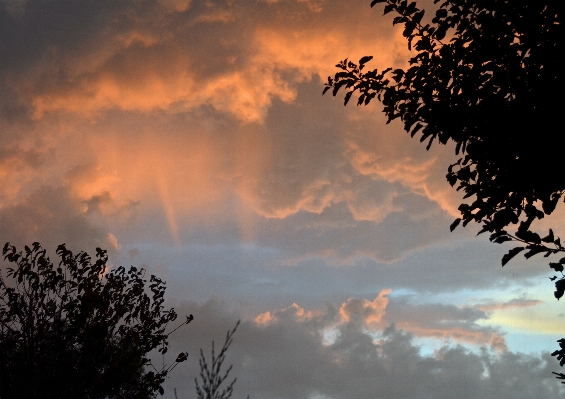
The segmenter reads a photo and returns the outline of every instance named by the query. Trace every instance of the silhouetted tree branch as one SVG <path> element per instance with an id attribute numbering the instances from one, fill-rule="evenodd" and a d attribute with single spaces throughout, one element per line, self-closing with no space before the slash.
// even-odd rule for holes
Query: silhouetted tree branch
<path id="1" fill-rule="evenodd" d="M 233 329 L 227 332 L 225 341 L 220 351 L 216 357 L 215 350 L 214 341 L 212 341 L 212 346 L 210 363 L 207 361 L 201 348 L 199 361 L 201 382 L 199 383 L 197 378 L 195 378 L 196 391 L 198 399 L 229 399 L 233 392 L 233 388 L 237 379 L 235 378 L 222 389 L 222 385 L 228 378 L 233 365 L 231 365 L 223 372 L 222 367 L 225 361 L 226 355 L 229 348 L 233 341 L 233 335 L 241 322 L 238 321 Z"/>
<path id="2" fill-rule="evenodd" d="M 488 232 L 493 243 L 515 242 L 519 244 L 502 257 L 502 267 L 520 252 L 527 258 L 540 254 L 547 257 L 565 252 L 560 239 L 552 230 L 541 235 L 531 230 L 533 222 L 552 214 L 565 191 L 565 180 L 561 178 L 562 147 L 556 144 L 556 127 L 561 125 L 561 102 L 556 100 L 556 94 L 563 91 L 562 66 L 556 55 L 562 53 L 563 31 L 562 27 L 563 3 L 559 0 L 433 0 L 438 6 L 432 19 L 426 20 L 424 10 L 405 0 L 372 0 L 371 7 L 384 2 L 384 14 L 394 12 L 393 25 L 400 24 L 404 26 L 403 34 L 414 54 L 407 69 L 364 70 L 373 57 L 365 56 L 355 63 L 346 59 L 335 65 L 340 71 L 328 79 L 323 93 L 331 89 L 334 97 L 341 89 L 345 90 L 344 104 L 348 103 L 354 93 L 358 94 L 357 105 L 367 104 L 375 98 L 382 103 L 389 122 L 398 118 L 402 121 L 406 132 L 427 142 L 427 150 L 435 140 L 442 144 L 453 141 L 458 161 L 448 167 L 446 179 L 472 201 L 459 205 L 461 216 L 452 223 L 451 230 L 474 221 L 482 225 L 479 234 Z M 564 257 L 548 264 L 557 274 L 550 279 L 555 283 L 555 296 L 558 300 L 565 294 Z M 562 350 L 552 353 L 563 361 L 563 341 Z"/>

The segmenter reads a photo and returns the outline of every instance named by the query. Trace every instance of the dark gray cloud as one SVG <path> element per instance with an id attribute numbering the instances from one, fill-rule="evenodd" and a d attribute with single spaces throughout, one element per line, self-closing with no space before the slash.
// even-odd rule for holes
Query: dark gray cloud
<path id="1" fill-rule="evenodd" d="M 520 259 L 507 270 L 498 265 L 501 248 L 472 239 L 462 241 L 455 248 L 445 244 L 414 251 L 401 260 L 391 263 L 378 263 L 368 257 L 353 259 L 350 264 L 330 263 L 323 257 L 312 256 L 290 262 L 287 254 L 276 246 L 259 246 L 255 243 L 241 244 L 233 237 L 219 238 L 209 231 L 203 229 L 200 241 L 195 234 L 193 244 L 177 247 L 167 244 L 166 231 L 163 242 L 139 244 L 122 242 L 124 253 L 135 247 L 137 251 L 136 263 L 140 262 L 155 267 L 155 272 L 163 273 L 156 266 L 165 264 L 172 297 L 197 300 L 221 293 L 234 302 L 248 303 L 254 313 L 289 305 L 294 302 L 309 308 L 317 308 L 327 301 L 343 303 L 350 298 L 365 298 L 372 301 L 383 289 L 392 289 L 394 293 L 408 293 L 412 302 L 427 302 L 442 294 L 461 299 L 462 304 L 473 290 L 492 290 L 489 295 L 506 293 L 513 297 L 521 295 L 510 290 L 525 288 L 534 281 L 541 283 L 547 281 L 547 290 L 533 294 L 535 299 L 544 295 L 551 301 L 552 287 L 547 279 L 547 267 L 541 263 L 537 268 Z M 483 292 L 475 295 L 480 308 Z M 118 262 L 129 264 L 130 260 L 124 256 Z M 422 310 L 420 317 L 425 318 L 427 313 Z M 500 306 L 498 300 L 493 306 Z M 237 232 L 237 224 L 232 227 Z"/>
<path id="2" fill-rule="evenodd" d="M 433 356 L 421 356 L 421 348 L 414 343 L 412 335 L 392 325 L 386 328 L 378 340 L 359 329 L 357 325 L 349 323 L 340 326 L 334 342 L 325 344 L 321 329 L 337 318 L 337 309 L 329 307 L 323 314 L 304 319 L 293 307 L 277 314 L 278 319 L 264 326 L 258 325 L 251 321 L 243 322 L 236 334 L 227 361 L 234 365 L 233 376 L 238 378 L 235 397 L 244 397 L 249 393 L 252 398 L 301 399 L 325 398 L 350 399 L 377 397 L 414 399 L 489 398 L 554 398 L 565 393 L 562 387 L 551 374 L 559 365 L 546 353 L 539 356 L 523 355 L 510 352 L 495 354 L 485 349 L 473 352 L 460 346 L 440 348 Z M 200 347 L 209 352 L 211 340 L 222 344 L 225 331 L 232 328 L 239 316 L 238 306 L 229 305 L 218 300 L 212 300 L 204 304 L 184 303 L 176 310 L 182 314 L 190 312 L 196 316 L 195 321 L 172 338 L 175 346 L 190 351 L 189 362 L 178 367 L 167 382 L 166 398 L 173 398 L 172 388 L 177 387 L 179 399 L 193 397 L 193 378 L 197 373 L 197 354 Z"/>
<path id="3" fill-rule="evenodd" d="M 53 252 L 59 244 L 66 243 L 69 249 L 77 252 L 82 251 L 93 252 L 97 246 L 109 250 L 110 254 L 115 255 L 117 249 L 113 241 L 105 230 L 92 223 L 77 205 L 69 193 L 68 189 L 62 186 L 53 188 L 47 186 L 38 189 L 30 194 L 20 202 L 12 206 L 6 206 L 0 209 L 0 225 L 1 229 L 0 240 L 3 244 L 9 241 L 19 249 L 36 241 L 40 242 L 44 247 Z"/>

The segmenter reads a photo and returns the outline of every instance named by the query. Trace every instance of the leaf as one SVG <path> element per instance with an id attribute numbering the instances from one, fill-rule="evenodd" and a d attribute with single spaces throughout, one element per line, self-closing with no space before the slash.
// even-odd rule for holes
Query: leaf
<path id="1" fill-rule="evenodd" d="M 420 123 L 417 123 L 416 125 L 410 134 L 412 137 L 424 126 Z"/>
<path id="2" fill-rule="evenodd" d="M 416 24 L 413 22 L 408 22 L 405 24 L 405 28 L 403 32 L 403 36 L 407 38 L 411 37 L 416 27 Z"/>
<path id="3" fill-rule="evenodd" d="M 508 236 L 505 235 L 503 236 L 498 237 L 491 242 L 493 242 L 499 244 L 504 243 L 502 242 L 512 241 L 512 238 Z"/>
<path id="4" fill-rule="evenodd" d="M 544 246 L 536 245 L 529 245 L 525 248 L 530 250 L 526 253 L 524 255 L 525 258 L 528 259 L 533 256 L 541 252 L 543 252 L 547 250 Z"/>
<path id="5" fill-rule="evenodd" d="M 430 149 L 433 142 L 435 138 L 435 135 L 432 135 L 426 147 L 426 150 L 429 151 L 429 149 Z"/>
<path id="6" fill-rule="evenodd" d="M 564 295 L 565 291 L 565 279 L 560 279 L 555 283 L 556 289 L 556 290 L 554 293 L 555 296 L 558 300 Z"/>
<path id="7" fill-rule="evenodd" d="M 542 241 L 540 237 L 537 233 L 532 232 L 526 228 L 522 228 L 524 222 L 522 222 L 516 234 L 517 237 L 527 242 L 535 244 L 541 244 Z"/>
<path id="8" fill-rule="evenodd" d="M 490 235 L 489 239 L 491 242 L 495 240 L 497 238 L 504 235 L 507 235 L 507 232 L 503 230 L 502 230 L 492 233 L 491 236 Z"/>
<path id="9" fill-rule="evenodd" d="M 363 56 L 359 61 L 359 65 L 360 69 L 363 68 L 364 64 L 365 64 L 373 59 L 373 56 Z"/>
<path id="10" fill-rule="evenodd" d="M 555 378 L 560 379 L 565 379 L 565 374 L 562 373 L 552 372 L 554 374 L 558 377 Z M 565 380 L 564 382 L 561 383 L 564 384 L 565 384 Z"/>
<path id="11" fill-rule="evenodd" d="M 350 91 L 346 93 L 344 100 L 344 106 L 345 104 L 346 106 L 349 101 L 353 93 L 354 92 Z"/>
<path id="12" fill-rule="evenodd" d="M 504 266 L 514 257 L 519 253 L 525 249 L 525 247 L 516 247 L 512 249 L 511 248 L 508 253 L 504 255 L 501 262 L 502 264 L 502 266 Z"/>
<path id="13" fill-rule="evenodd" d="M 377 4 L 380 3 L 386 2 L 386 0 L 373 0 L 370 5 L 370 7 L 372 7 Z"/>
<path id="14" fill-rule="evenodd" d="M 563 272 L 564 268 L 562 264 L 558 263 L 549 263 L 550 268 L 554 269 L 557 272 Z"/>
<path id="15" fill-rule="evenodd" d="M 450 185 L 453 187 L 457 181 L 457 176 L 455 174 L 451 173 L 446 175 L 446 178 Z"/>
<path id="16" fill-rule="evenodd" d="M 385 15 L 393 11 L 395 7 L 394 5 L 388 4 L 388 5 L 384 7 L 384 10 L 383 15 Z"/>
<path id="17" fill-rule="evenodd" d="M 450 226 L 450 231 L 453 232 L 455 228 L 459 225 L 462 219 L 461 218 L 457 218 Z"/>
<path id="18" fill-rule="evenodd" d="M 488 226 L 483 226 L 483 227 L 477 234 L 477 236 L 482 234 L 488 231 L 490 231 L 489 230 Z M 467 219 L 466 221 L 465 219 L 464 226 L 466 226 L 471 220 L 472 219 Z"/>
<path id="19" fill-rule="evenodd" d="M 425 11 L 423 10 L 416 12 L 412 18 L 413 22 L 417 24 L 419 24 L 421 21 L 424 15 Z"/>
<path id="20" fill-rule="evenodd" d="M 180 363 L 186 361 L 188 358 L 188 353 L 186 352 L 181 352 L 177 357 L 175 361 L 175 362 Z"/>
<path id="21" fill-rule="evenodd" d="M 436 11 L 436 18 L 446 18 L 448 13 L 446 9 L 441 8 Z"/>
<path id="22" fill-rule="evenodd" d="M 393 25 L 398 25 L 396 24 L 404 22 L 406 21 L 406 17 L 402 16 L 398 16 L 393 19 Z"/>
<path id="23" fill-rule="evenodd" d="M 440 25 L 436 31 L 435 31 L 434 35 L 436 39 L 441 41 L 441 40 L 445 38 L 447 32 L 448 26 L 448 25 L 444 23 L 445 24 Z"/>
<path id="24" fill-rule="evenodd" d="M 542 202 L 542 208 L 545 213 L 545 214 L 550 215 L 555 209 L 559 199 L 559 196 L 555 196 L 554 198 L 550 199 L 548 199 Z"/>
<path id="25" fill-rule="evenodd" d="M 554 235 L 552 229 L 549 229 L 549 234 L 545 237 L 541 239 L 542 242 L 551 243 L 554 241 Z"/>

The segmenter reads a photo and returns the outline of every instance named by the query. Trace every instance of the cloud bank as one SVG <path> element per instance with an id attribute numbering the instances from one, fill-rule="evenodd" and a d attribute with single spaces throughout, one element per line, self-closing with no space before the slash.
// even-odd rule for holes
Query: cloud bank
<path id="1" fill-rule="evenodd" d="M 323 312 L 311 313 L 293 304 L 285 309 L 272 313 L 267 323 L 264 316 L 256 320 L 243 322 L 236 333 L 226 361 L 234 365 L 233 376 L 237 378 L 235 396 L 244 397 L 251 392 L 253 396 L 283 399 L 321 398 L 344 399 L 366 397 L 415 398 L 525 398 L 553 398 L 563 394 L 563 388 L 553 381 L 554 362 L 547 352 L 536 357 L 507 351 L 493 352 L 487 344 L 474 351 L 459 345 L 440 346 L 432 355 L 422 355 L 422 348 L 414 341 L 415 335 L 393 324 L 383 325 L 377 337 L 349 314 L 349 319 L 343 317 L 342 310 L 330 305 Z M 172 388 L 176 386 L 179 398 L 191 397 L 193 390 L 193 376 L 197 375 L 196 358 L 198 348 L 203 347 L 208 357 L 212 338 L 218 345 L 223 342 L 224 332 L 232 328 L 238 317 L 238 311 L 216 299 L 201 305 L 184 303 L 178 310 L 193 312 L 196 317 L 194 324 L 181 333 L 185 336 L 174 338 L 176 346 L 188 349 L 192 356 L 167 383 L 169 388 L 164 397 L 172 397 Z M 357 307 L 356 314 L 366 321 L 371 320 L 386 297 L 385 293 L 374 301 Z M 354 306 L 350 302 L 342 305 L 351 310 Z M 331 340 L 325 331 L 331 326 Z"/>

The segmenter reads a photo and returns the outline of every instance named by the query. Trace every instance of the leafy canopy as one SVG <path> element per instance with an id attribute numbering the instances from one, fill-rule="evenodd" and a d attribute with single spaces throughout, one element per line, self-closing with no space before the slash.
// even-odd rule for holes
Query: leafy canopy
<path id="1" fill-rule="evenodd" d="M 563 94 L 562 67 L 559 55 L 563 53 L 563 36 L 562 21 L 564 2 L 560 0 L 434 0 L 435 12 L 431 20 L 425 17 L 425 11 L 404 0 L 373 0 L 370 7 L 384 2 L 384 14 L 396 13 L 392 23 L 404 25 L 403 33 L 413 54 L 406 69 L 365 70 L 365 66 L 374 57 L 365 55 L 356 63 L 345 60 L 336 65 L 340 71 L 328 79 L 324 92 L 332 90 L 334 97 L 341 89 L 345 90 L 345 105 L 356 92 L 358 105 L 367 104 L 376 97 L 382 103 L 389 122 L 398 118 L 403 122 L 405 131 L 431 146 L 434 141 L 444 144 L 453 141 L 459 160 L 448 168 L 446 179 L 472 201 L 459 205 L 460 216 L 451 226 L 452 230 L 461 224 L 476 222 L 482 225 L 480 233 L 489 232 L 491 241 L 498 243 L 512 241 L 521 243 L 502 257 L 502 266 L 520 252 L 527 258 L 539 254 L 550 255 L 565 252 L 564 246 L 552 230 L 542 235 L 532 231 L 532 222 L 552 214 L 565 191 L 565 179 L 561 178 L 562 148 L 558 139 L 562 105 L 558 98 Z M 555 297 L 559 300 L 565 293 L 565 280 L 563 276 L 565 257 L 549 264 L 551 268 L 562 275 L 550 278 L 555 282 Z M 565 364 L 565 341 L 561 342 L 561 350 L 553 353 L 560 356 L 561 365 Z"/>
<path id="2" fill-rule="evenodd" d="M 166 327 L 178 317 L 173 309 L 163 309 L 165 282 L 152 275 L 147 282 L 144 269 L 118 267 L 108 272 L 108 252 L 97 248 L 95 261 L 85 252 L 74 254 L 63 245 L 57 247 L 58 265 L 53 264 L 38 242 L 20 252 L 8 243 L 3 248 L 4 259 L 15 265 L 7 270 L 5 279 L 0 273 L 0 398 L 83 399 L 139 399 L 154 398 L 158 392 L 163 393 L 162 385 L 169 371 L 187 358 L 187 353 L 181 353 L 172 365 L 152 370 L 148 354 L 155 349 L 164 354 L 168 347 Z M 191 314 L 184 324 L 192 320 Z"/>
<path id="3" fill-rule="evenodd" d="M 534 253 L 543 242 L 551 244 L 555 250 L 563 250 L 560 242 L 551 236 L 545 240 L 528 229 L 532 222 L 552 213 L 565 189 L 565 181 L 557 176 L 561 163 L 561 147 L 555 144 L 555 130 L 559 123 L 559 102 L 555 100 L 555 92 L 561 88 L 561 66 L 558 61 L 562 48 L 561 2 L 554 0 L 539 1 L 521 0 L 451 0 L 442 2 L 430 23 L 424 23 L 424 12 L 405 0 L 375 0 L 370 4 L 385 3 L 384 13 L 397 12 L 392 24 L 404 24 L 404 35 L 415 52 L 408 69 L 362 71 L 372 56 L 364 57 L 356 64 L 346 59 L 336 66 L 342 70 L 328 80 L 324 93 L 331 88 L 334 95 L 345 88 L 345 105 L 356 91 L 359 95 L 357 104 L 367 104 L 375 97 L 382 102 L 389 122 L 400 117 L 407 132 L 427 142 L 427 149 L 436 141 L 445 144 L 452 139 L 460 159 L 448 169 L 447 180 L 474 202 L 460 205 L 461 216 L 452 227 L 462 221 L 465 226 L 472 221 L 481 223 L 486 231 L 507 236 L 504 228 L 520 223 L 514 237 L 533 244 Z"/>
<path id="4" fill-rule="evenodd" d="M 543 237 L 531 230 L 532 222 L 551 214 L 565 191 L 565 179 L 560 178 L 562 150 L 556 141 L 556 129 L 560 124 L 560 102 L 554 99 L 562 88 L 561 66 L 557 55 L 562 53 L 562 2 L 558 0 L 533 1 L 525 0 L 447 0 L 440 3 L 428 24 L 424 18 L 425 11 L 404 0 L 373 0 L 371 4 L 385 3 L 384 13 L 396 12 L 393 24 L 403 24 L 409 48 L 416 54 L 409 60 L 410 68 L 363 71 L 372 56 L 363 57 L 357 64 L 346 59 L 336 65 L 341 71 L 329 78 L 323 93 L 331 89 L 334 96 L 344 88 L 346 105 L 354 93 L 358 93 L 358 105 L 367 104 L 376 97 L 382 103 L 389 122 L 398 118 L 404 123 L 404 128 L 413 137 L 417 135 L 430 147 L 434 141 L 444 144 L 453 140 L 459 160 L 448 168 L 447 180 L 473 202 L 460 204 L 461 216 L 451 226 L 452 231 L 461 221 L 465 225 L 473 221 L 483 225 L 482 232 L 491 232 L 490 239 L 495 242 L 517 241 L 527 245 L 512 249 L 502 260 L 503 265 L 523 249 L 526 259 L 541 252 L 548 256 L 565 250 L 560 240 L 551 230 Z M 556 298 L 564 295 L 565 283 L 556 285 Z M 555 271 L 563 272 L 563 261 L 551 265 Z"/>

